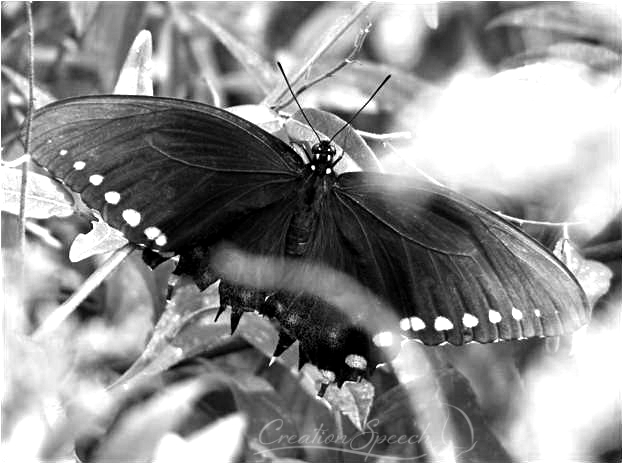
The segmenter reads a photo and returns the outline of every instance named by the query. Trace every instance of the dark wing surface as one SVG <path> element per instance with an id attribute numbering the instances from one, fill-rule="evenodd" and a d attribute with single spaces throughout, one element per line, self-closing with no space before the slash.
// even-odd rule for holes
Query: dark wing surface
<path id="1" fill-rule="evenodd" d="M 200 242 L 209 243 L 244 215 L 288 199 L 300 184 L 303 162 L 288 145 L 249 122 L 221 109 L 198 103 L 166 98 L 134 96 L 95 96 L 70 99 L 52 104 L 38 111 L 33 120 L 32 154 L 34 161 L 80 195 L 88 206 L 101 212 L 107 222 L 124 232 L 130 241 L 147 245 L 159 251 L 176 251 Z"/>
<path id="2" fill-rule="evenodd" d="M 537 242 L 489 210 L 449 190 L 410 178 L 373 173 L 358 172 L 342 174 L 333 188 L 325 216 L 333 218 L 324 234 L 334 236 L 328 228 L 337 228 L 344 249 L 350 250 L 354 258 L 327 256 L 318 258 L 352 275 L 392 306 L 401 318 L 401 328 L 427 344 L 437 344 L 445 341 L 459 345 L 470 341 L 487 342 L 541 336 L 555 336 L 573 331 L 587 322 L 590 310 L 585 294 L 574 277 L 563 264 Z"/>

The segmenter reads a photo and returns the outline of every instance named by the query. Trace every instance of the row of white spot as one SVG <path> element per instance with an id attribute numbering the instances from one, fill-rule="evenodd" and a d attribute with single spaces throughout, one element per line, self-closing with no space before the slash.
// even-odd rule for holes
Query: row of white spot
<path id="1" fill-rule="evenodd" d="M 160 231 L 161 230 L 154 226 L 149 226 L 143 231 L 148 240 L 153 240 L 156 245 L 161 247 L 166 245 L 167 241 L 166 235 Z M 122 213 L 122 217 L 127 224 L 132 227 L 137 227 L 141 221 L 141 214 L 137 211 L 133 209 L 125 209 Z M 112 205 L 117 205 L 121 199 L 121 195 L 115 191 L 108 191 L 103 195 L 106 202 Z M 94 174 L 89 177 L 89 181 L 92 185 L 97 186 L 101 185 L 104 180 L 103 176 L 98 174 Z M 77 171 L 81 171 L 86 167 L 86 163 L 83 161 L 77 161 L 73 164 L 73 168 Z M 67 155 L 68 151 L 64 149 L 59 151 L 59 155 L 63 156 Z"/>
<path id="2" fill-rule="evenodd" d="M 403 318 L 400 322 L 400 329 L 403 331 L 419 331 L 426 328 L 426 323 L 420 318 L 415 316 L 408 318 Z M 385 347 L 393 345 L 393 334 L 388 331 L 379 333 L 374 336 L 373 341 L 378 347 Z M 453 329 L 454 325 L 449 319 L 443 316 L 438 316 L 434 322 L 434 327 L 436 331 L 440 332 Z M 472 328 L 478 325 L 479 321 L 477 317 L 469 313 L 464 313 L 462 320 L 463 325 L 468 328 Z M 490 310 L 488 316 L 490 322 L 496 324 L 502 322 L 502 316 L 500 312 L 494 310 Z M 512 308 L 511 314 L 514 319 L 518 321 L 523 318 L 522 312 L 516 308 Z M 535 308 L 534 313 L 536 317 L 541 317 L 541 311 Z"/>

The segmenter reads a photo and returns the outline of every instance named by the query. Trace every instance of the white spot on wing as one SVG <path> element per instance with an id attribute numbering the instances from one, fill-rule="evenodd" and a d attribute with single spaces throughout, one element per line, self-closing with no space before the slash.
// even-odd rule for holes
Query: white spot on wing
<path id="1" fill-rule="evenodd" d="M 475 316 L 469 313 L 465 313 L 463 316 L 462 321 L 464 326 L 468 328 L 472 328 L 478 325 L 479 321 Z"/>
<path id="2" fill-rule="evenodd" d="M 534 312 L 535 316 L 537 317 L 541 317 L 541 311 L 539 309 L 535 309 Z"/>
<path id="3" fill-rule="evenodd" d="M 84 169 L 86 165 L 86 163 L 82 161 L 76 161 L 73 165 L 74 169 L 79 171 Z"/>
<path id="4" fill-rule="evenodd" d="M 357 369 L 364 370 L 367 366 L 367 362 L 365 358 L 359 355 L 351 354 L 345 358 L 345 364 L 352 368 Z"/>
<path id="5" fill-rule="evenodd" d="M 519 321 L 520 320 L 524 317 L 523 316 L 522 312 L 518 309 L 514 307 L 512 309 L 512 316 L 514 319 Z"/>
<path id="6" fill-rule="evenodd" d="M 122 212 L 122 216 L 125 221 L 132 227 L 136 227 L 140 222 L 141 221 L 141 217 L 140 213 L 135 210 L 131 209 L 127 209 Z"/>
<path id="7" fill-rule="evenodd" d="M 380 332 L 376 334 L 373 338 L 373 341 L 376 346 L 381 347 L 387 347 L 392 345 L 393 343 L 393 335 L 392 333 L 388 331 L 383 331 L 385 332 Z"/>
<path id="8" fill-rule="evenodd" d="M 119 193 L 115 191 L 109 191 L 104 194 L 104 197 L 107 203 L 115 205 L 118 204 L 121 198 Z"/>
<path id="9" fill-rule="evenodd" d="M 68 151 L 65 149 L 63 149 L 59 151 L 59 155 L 62 156 L 63 156 L 67 155 Z M 47 142 L 49 143 L 52 141 L 50 140 Z"/>
<path id="10" fill-rule="evenodd" d="M 409 319 L 412 331 L 416 331 L 422 330 L 426 327 L 424 321 L 418 317 L 413 316 Z"/>
<path id="11" fill-rule="evenodd" d="M 441 316 L 439 316 L 435 319 L 434 324 L 434 326 L 435 330 L 440 331 L 450 330 L 454 327 L 451 321 L 445 317 Z"/>
<path id="12" fill-rule="evenodd" d="M 92 185 L 97 186 L 98 186 L 102 183 L 104 179 L 103 176 L 96 174 L 89 176 L 89 181 Z"/>
<path id="13" fill-rule="evenodd" d="M 156 238 L 155 243 L 158 246 L 165 246 L 167 243 L 167 239 L 165 235 L 163 234 L 162 234 Z"/>
<path id="14" fill-rule="evenodd" d="M 331 169 L 329 168 L 327 168 L 325 172 L 327 175 L 331 173 Z"/>
<path id="15" fill-rule="evenodd" d="M 149 240 L 153 240 L 160 236 L 161 232 L 157 227 L 152 226 L 148 227 L 144 230 L 145 237 L 146 236 Z"/>
<path id="16" fill-rule="evenodd" d="M 400 329 L 403 331 L 408 331 L 411 327 L 410 321 L 409 318 L 404 318 L 400 320 Z"/>
<path id="17" fill-rule="evenodd" d="M 489 318 L 490 322 L 496 324 L 502 321 L 502 317 L 500 313 L 499 312 L 494 310 L 490 310 L 489 313 Z"/>

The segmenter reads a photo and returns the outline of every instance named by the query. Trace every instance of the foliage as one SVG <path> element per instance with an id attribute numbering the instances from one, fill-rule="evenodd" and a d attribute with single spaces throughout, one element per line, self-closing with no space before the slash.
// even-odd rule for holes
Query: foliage
<path id="1" fill-rule="evenodd" d="M 299 98 L 317 132 L 334 133 L 364 102 L 388 72 L 393 79 L 353 124 L 336 141 L 350 155 L 341 168 L 430 175 L 496 210 L 528 220 L 524 229 L 560 254 L 594 302 L 594 318 L 586 333 L 562 339 L 556 352 L 548 340 L 433 348 L 406 342 L 393 362 L 376 370 L 369 383 L 347 382 L 341 390 L 332 385 L 323 399 L 315 397 L 324 377 L 309 363 L 299 371 L 296 344 L 269 364 L 279 333 L 268 320 L 246 313 L 233 337 L 225 314 L 214 323 L 219 297 L 213 286 L 201 293 L 192 283 L 173 275 L 170 261 L 151 271 L 135 253 L 123 261 L 56 329 L 42 334 L 37 329 L 125 240 L 32 165 L 27 207 L 27 252 L 20 256 L 15 231 L 20 177 L 15 167 L 3 167 L 2 247 L 4 272 L 5 384 L 2 407 L 3 451 L 6 460 L 64 461 L 76 454 L 82 460 L 134 461 L 187 459 L 269 461 L 285 459 L 311 461 L 416 460 L 498 461 L 546 459 L 621 460 L 620 394 L 616 374 L 621 283 L 620 198 L 611 177 L 617 156 L 621 55 L 620 10 L 605 5 L 561 3 L 552 4 L 442 3 L 418 7 L 406 4 L 298 3 L 34 2 L 35 108 L 64 97 L 101 93 L 152 94 L 192 99 L 228 108 L 287 141 L 314 141 L 273 62 L 280 59 L 297 88 L 339 68 L 337 72 L 306 89 Z M 28 35 L 23 4 L 2 3 L 2 161 L 18 161 L 23 154 L 20 132 L 28 105 Z M 574 248 L 559 240 L 563 228 L 541 224 L 567 222 Z M 405 444 L 389 436 L 412 438 Z"/>

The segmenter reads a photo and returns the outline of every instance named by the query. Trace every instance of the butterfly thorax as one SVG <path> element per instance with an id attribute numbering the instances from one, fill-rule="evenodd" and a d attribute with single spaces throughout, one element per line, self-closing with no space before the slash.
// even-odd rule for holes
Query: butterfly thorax
<path id="1" fill-rule="evenodd" d="M 327 141 L 322 141 L 312 147 L 310 162 L 306 168 L 306 180 L 303 188 L 299 193 L 299 200 L 288 229 L 286 237 L 286 254 L 293 256 L 304 256 L 313 242 L 314 234 L 322 205 L 331 184 L 335 182 L 336 177 L 333 168 L 335 161 L 336 149 Z"/>
<path id="2" fill-rule="evenodd" d="M 330 142 L 325 140 L 326 141 L 321 141 L 313 146 L 311 150 L 309 169 L 313 172 L 314 176 L 321 177 L 321 178 L 326 175 L 330 175 L 334 173 L 333 168 L 336 162 L 336 151 L 334 146 Z"/>

